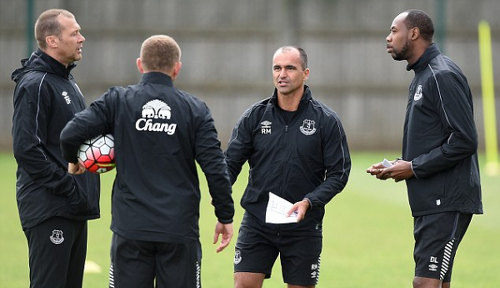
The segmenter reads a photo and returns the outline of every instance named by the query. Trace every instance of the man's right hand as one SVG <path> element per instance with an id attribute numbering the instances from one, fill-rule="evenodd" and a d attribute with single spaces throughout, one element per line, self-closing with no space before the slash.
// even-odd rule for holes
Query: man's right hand
<path id="1" fill-rule="evenodd" d="M 86 170 L 84 166 L 79 162 L 75 163 L 68 163 L 68 173 L 71 174 L 76 175 L 83 174 Z"/>

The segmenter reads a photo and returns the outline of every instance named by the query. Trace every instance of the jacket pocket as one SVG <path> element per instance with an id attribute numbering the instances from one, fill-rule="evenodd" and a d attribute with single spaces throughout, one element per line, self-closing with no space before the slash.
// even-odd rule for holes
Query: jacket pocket
<path id="1" fill-rule="evenodd" d="M 74 184 L 72 191 L 68 194 L 68 200 L 73 212 L 76 214 L 79 214 L 88 210 L 88 202 L 85 194 L 79 189 L 78 185 Z"/>
<path id="2" fill-rule="evenodd" d="M 447 205 L 446 192 L 446 185 L 445 180 L 447 173 L 438 173 L 430 177 L 418 179 L 414 178 L 407 180 L 409 202 L 412 210 L 413 214 L 420 214 L 424 212 L 437 211 L 442 210 Z"/>

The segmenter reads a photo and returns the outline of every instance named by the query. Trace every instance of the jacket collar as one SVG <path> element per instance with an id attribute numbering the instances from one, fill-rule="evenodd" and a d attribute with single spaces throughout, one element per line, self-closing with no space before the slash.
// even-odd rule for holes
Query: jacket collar
<path id="1" fill-rule="evenodd" d="M 42 49 L 38 49 L 29 56 L 31 57 L 21 60 L 22 67 L 15 70 L 12 74 L 12 80 L 17 82 L 22 76 L 28 72 L 33 71 L 38 71 L 45 72 L 57 75 L 62 77 L 71 79 L 73 78 L 70 73 L 73 68 L 77 65 L 73 63 L 67 67 L 41 50 Z"/>
<path id="2" fill-rule="evenodd" d="M 304 91 L 303 95 L 299 104 L 299 108 L 310 100 L 312 97 L 311 92 L 308 86 L 306 85 L 304 85 Z M 277 89 L 275 88 L 272 96 L 270 100 L 272 104 L 277 106 Z"/>
<path id="3" fill-rule="evenodd" d="M 141 84 L 148 83 L 161 84 L 173 87 L 173 82 L 172 78 L 168 75 L 164 73 L 160 72 L 147 72 L 142 75 L 142 78 L 140 82 Z"/>
<path id="4" fill-rule="evenodd" d="M 435 43 L 432 43 L 424 52 L 420 58 L 412 65 L 407 65 L 406 69 L 408 70 L 406 71 L 414 70 L 416 74 L 417 73 L 425 69 L 431 60 L 441 53 L 439 49 Z"/>
<path id="5" fill-rule="evenodd" d="M 74 62 L 67 67 L 44 52 L 42 50 L 38 49 L 35 53 L 39 53 L 41 59 L 52 69 L 53 73 L 62 76 L 66 78 L 68 78 L 72 69 L 77 66 Z"/>

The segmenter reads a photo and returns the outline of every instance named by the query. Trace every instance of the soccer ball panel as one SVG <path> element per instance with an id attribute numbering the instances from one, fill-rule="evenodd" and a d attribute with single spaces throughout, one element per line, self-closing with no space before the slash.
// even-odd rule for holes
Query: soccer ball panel
<path id="1" fill-rule="evenodd" d="M 94 159 L 99 160 L 99 159 L 102 155 L 102 153 L 101 148 L 103 147 L 92 147 L 91 152 L 93 155 Z"/>
<path id="2" fill-rule="evenodd" d="M 99 148 L 101 154 L 104 155 L 109 155 L 110 153 L 111 147 L 107 144 L 102 146 L 101 145 L 100 150 Z"/>

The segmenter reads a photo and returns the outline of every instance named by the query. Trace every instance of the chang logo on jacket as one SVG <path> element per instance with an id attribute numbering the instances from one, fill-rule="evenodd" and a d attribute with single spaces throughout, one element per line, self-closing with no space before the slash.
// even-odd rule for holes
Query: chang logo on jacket
<path id="1" fill-rule="evenodd" d="M 417 101 L 421 99 L 423 95 L 422 94 L 422 85 L 418 85 L 418 86 L 414 95 L 414 101 Z"/>
<path id="2" fill-rule="evenodd" d="M 272 122 L 266 120 L 262 122 L 261 123 L 261 134 L 271 134 L 271 126 Z"/>
<path id="3" fill-rule="evenodd" d="M 165 122 L 164 120 L 170 120 L 171 116 L 171 108 L 164 102 L 160 100 L 156 99 L 148 102 L 142 106 L 141 118 L 136 121 L 136 129 L 139 131 L 164 132 L 172 136 L 175 132 L 177 124 Z"/>
<path id="4" fill-rule="evenodd" d="M 300 130 L 304 135 L 308 136 L 314 134 L 316 131 L 315 125 L 315 121 L 313 120 L 305 119 L 303 122 L 302 126 L 300 126 Z"/>

